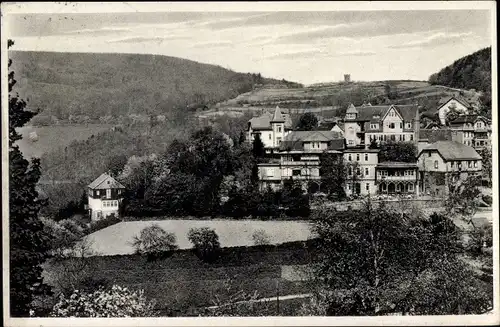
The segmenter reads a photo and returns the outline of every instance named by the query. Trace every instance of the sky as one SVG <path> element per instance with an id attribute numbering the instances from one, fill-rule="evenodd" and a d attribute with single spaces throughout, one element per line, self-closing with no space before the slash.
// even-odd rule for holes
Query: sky
<path id="1" fill-rule="evenodd" d="M 342 80 L 344 74 L 351 74 L 351 80 L 362 81 L 401 79 L 427 80 L 429 76 L 459 58 L 491 45 L 492 25 L 490 12 L 486 10 L 394 10 L 278 11 L 274 10 L 244 11 L 214 11 L 213 5 L 210 11 L 192 11 L 120 12 L 80 13 L 76 11 L 53 13 L 20 13 L 7 15 L 7 36 L 15 41 L 14 50 L 54 51 L 63 52 L 106 52 L 168 55 L 221 66 L 240 72 L 260 73 L 264 76 L 294 81 L 308 84 Z"/>

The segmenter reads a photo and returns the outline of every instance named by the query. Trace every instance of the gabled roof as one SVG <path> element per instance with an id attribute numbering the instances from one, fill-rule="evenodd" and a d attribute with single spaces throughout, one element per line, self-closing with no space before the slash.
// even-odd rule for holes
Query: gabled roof
<path id="1" fill-rule="evenodd" d="M 474 123 L 478 120 L 482 120 L 486 122 L 488 122 L 488 119 L 484 117 L 480 116 L 476 114 L 469 114 L 465 115 L 460 115 L 454 120 L 449 123 L 452 124 L 457 124 L 470 123 Z"/>
<path id="2" fill-rule="evenodd" d="M 249 120 L 249 124 L 253 130 L 270 130 L 272 129 L 271 122 L 273 120 L 273 116 L 271 113 L 267 112 L 258 117 L 255 117 Z M 280 114 L 283 116 L 286 130 L 287 129 L 291 129 L 293 125 L 292 122 L 290 115 L 286 114 Z"/>
<path id="3" fill-rule="evenodd" d="M 91 189 L 102 189 L 121 188 L 125 188 L 122 184 L 117 181 L 111 176 L 106 173 L 103 173 L 91 183 L 87 186 Z"/>
<path id="4" fill-rule="evenodd" d="M 451 141 L 437 141 L 422 150 L 420 154 L 426 151 L 436 151 L 446 160 L 480 160 L 481 156 L 478 154 L 474 148 L 466 145 L 459 142 Z"/>
<path id="5" fill-rule="evenodd" d="M 355 106 L 351 103 L 348 107 L 346 111 L 346 114 L 355 113 L 355 114 L 359 112 L 358 111 Z"/>
<path id="6" fill-rule="evenodd" d="M 452 141 L 453 139 L 454 131 L 448 128 L 444 128 L 435 130 L 431 129 L 420 129 L 419 134 L 419 140 L 426 140 L 430 143 L 433 143 L 439 141 Z"/>
<path id="7" fill-rule="evenodd" d="M 278 105 L 276 108 L 272 119 L 271 122 L 285 122 L 285 118 L 281 112 L 281 111 Z"/>
<path id="8" fill-rule="evenodd" d="M 388 112 L 390 108 L 394 107 L 399 114 L 400 114 L 404 121 L 411 121 L 416 118 L 416 115 L 418 111 L 418 105 L 379 105 L 375 106 L 370 106 L 358 107 L 357 110 L 358 115 L 356 120 L 377 122 L 381 120 Z M 375 118 L 375 116 L 379 116 L 379 118 Z"/>
<path id="9" fill-rule="evenodd" d="M 465 106 L 465 107 L 470 108 L 471 106 L 471 104 L 465 99 L 461 96 L 457 95 L 452 95 L 454 96 L 449 96 L 441 98 L 440 99 L 438 103 L 439 105 L 438 110 L 451 100 L 454 99 L 458 102 Z"/>
<path id="10" fill-rule="evenodd" d="M 295 131 L 291 132 L 285 137 L 280 146 L 280 150 L 288 151 L 289 150 L 303 150 L 303 142 L 329 142 L 328 150 L 342 150 L 344 147 L 344 139 L 340 133 L 331 131 Z"/>

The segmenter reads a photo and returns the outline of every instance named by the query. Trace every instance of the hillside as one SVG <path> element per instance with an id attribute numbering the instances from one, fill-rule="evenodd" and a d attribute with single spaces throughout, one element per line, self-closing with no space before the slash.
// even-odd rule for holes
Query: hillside
<path id="1" fill-rule="evenodd" d="M 9 56 L 13 61 L 13 67 L 18 81 L 17 90 L 22 98 L 29 99 L 30 108 L 40 108 L 43 112 L 35 118 L 34 122 L 53 123 L 55 119 L 50 120 L 51 116 L 65 120 L 71 116 L 84 117 L 84 121 L 94 121 L 107 116 L 117 117 L 134 114 L 145 115 L 168 115 L 173 109 L 184 110 L 188 107 L 192 109 L 211 105 L 249 91 L 257 84 L 268 84 L 295 85 L 293 83 L 264 78 L 257 74 L 248 74 L 238 73 L 216 66 L 173 57 L 154 55 L 124 54 L 38 52 L 9 51 Z"/>
<path id="2" fill-rule="evenodd" d="M 339 83 L 329 83 L 293 88 L 283 88 L 264 86 L 239 95 L 233 99 L 221 103 L 218 109 L 200 113 L 203 117 L 211 114 L 230 113 L 234 114 L 248 112 L 260 113 L 264 109 L 270 109 L 278 105 L 291 113 L 299 114 L 305 111 L 315 112 L 325 117 L 330 116 L 342 116 L 349 103 L 360 105 L 367 101 L 373 104 L 412 104 L 416 103 L 421 107 L 420 112 L 433 112 L 437 107 L 440 98 L 460 93 L 472 103 L 477 104 L 480 94 L 474 90 L 469 91 L 438 85 L 433 85 L 424 81 L 391 80 L 386 81 Z"/>
<path id="3" fill-rule="evenodd" d="M 472 54 L 461 58 L 457 60 L 452 64 L 446 67 L 429 77 L 429 83 L 443 85 L 456 88 L 469 89 L 474 89 L 482 92 L 483 94 L 481 100 L 485 108 L 486 114 L 491 110 L 491 47 L 488 47 Z"/>

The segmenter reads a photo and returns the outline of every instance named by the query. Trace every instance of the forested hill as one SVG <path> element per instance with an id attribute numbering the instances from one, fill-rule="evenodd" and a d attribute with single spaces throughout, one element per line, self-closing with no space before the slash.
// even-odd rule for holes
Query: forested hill
<path id="1" fill-rule="evenodd" d="M 429 81 L 431 84 L 435 84 L 464 89 L 475 89 L 484 93 L 482 101 L 484 106 L 491 107 L 491 47 L 488 47 L 467 56 L 461 58 L 457 60 L 452 64 L 444 68 L 437 73 L 430 76 Z"/>
<path id="2" fill-rule="evenodd" d="M 13 67 L 18 81 L 17 88 L 21 96 L 29 99 L 29 108 L 39 108 L 43 110 L 37 119 L 54 116 L 60 119 L 67 119 L 70 115 L 87 116 L 92 120 L 105 116 L 167 114 L 175 109 L 183 110 L 213 105 L 220 101 L 236 97 L 239 94 L 250 91 L 257 84 L 282 84 L 294 86 L 294 83 L 264 78 L 257 74 L 238 73 L 221 67 L 178 58 L 158 55 L 83 53 L 74 53 L 9 51 L 9 56 L 13 61 Z"/>

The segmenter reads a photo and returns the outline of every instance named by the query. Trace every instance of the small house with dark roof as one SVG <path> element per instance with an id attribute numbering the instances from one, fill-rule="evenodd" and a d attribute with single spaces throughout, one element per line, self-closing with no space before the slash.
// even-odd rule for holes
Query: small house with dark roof
<path id="1" fill-rule="evenodd" d="M 459 112 L 457 113 L 467 114 L 472 108 L 471 104 L 467 100 L 462 97 L 458 95 L 454 95 L 452 96 L 444 97 L 439 100 L 437 111 L 438 115 L 441 125 L 446 125 L 446 117 L 449 111 L 452 110 Z"/>
<path id="2" fill-rule="evenodd" d="M 247 134 L 247 140 L 252 143 L 258 133 L 266 149 L 274 149 L 279 147 L 284 138 L 292 129 L 292 121 L 290 115 L 282 113 L 278 105 L 275 109 L 273 114 L 266 112 L 260 116 L 252 118 L 248 121 Z"/>
<path id="3" fill-rule="evenodd" d="M 119 213 L 119 208 L 122 201 L 125 188 L 123 185 L 107 173 L 103 173 L 91 183 L 87 186 L 88 200 L 88 207 L 90 216 L 92 221 L 95 221 L 103 219 L 112 214 L 118 217 Z"/>
<path id="4" fill-rule="evenodd" d="M 356 107 L 351 104 L 347 109 L 344 121 L 344 133 L 348 147 L 367 146 L 373 141 L 381 142 L 392 141 L 396 142 L 405 141 L 417 142 L 417 137 L 419 126 L 419 114 L 417 105 L 382 105 L 372 106 L 368 105 Z"/>
<path id="5" fill-rule="evenodd" d="M 456 179 L 463 179 L 471 175 L 480 175 L 482 168 L 482 158 L 473 147 L 454 141 L 438 141 L 433 143 L 421 150 L 418 156 L 418 163 L 422 188 L 423 192 L 435 195 L 444 195 L 447 190 L 446 186 L 449 178 Z"/>

